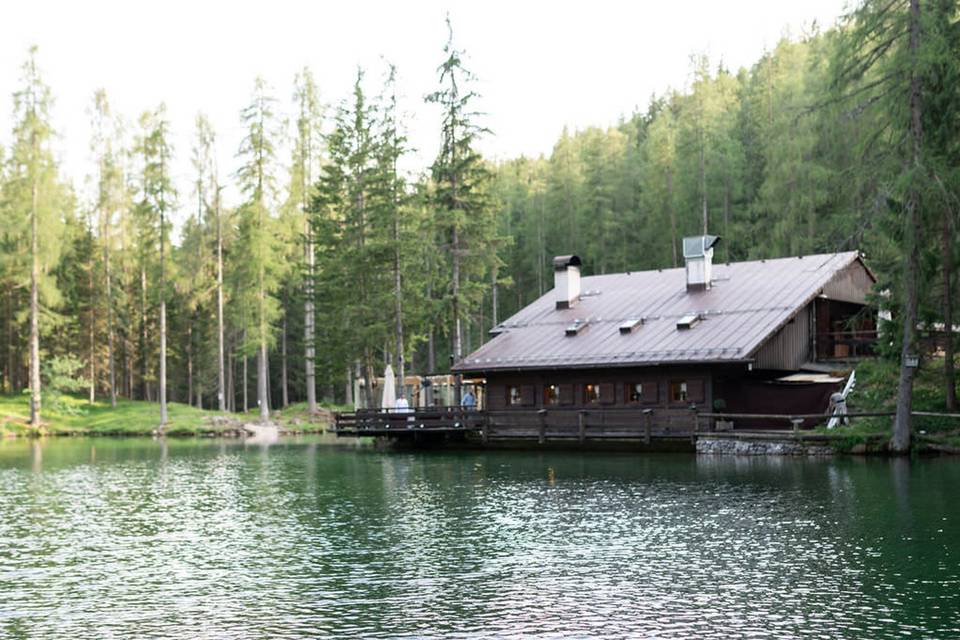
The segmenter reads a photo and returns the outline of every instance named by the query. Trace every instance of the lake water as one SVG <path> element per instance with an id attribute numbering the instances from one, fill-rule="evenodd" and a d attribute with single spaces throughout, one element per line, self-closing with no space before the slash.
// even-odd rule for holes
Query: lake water
<path id="1" fill-rule="evenodd" d="M 210 440 L 74 439 L 0 441 L 0 638 L 582 637 L 815 638 L 960 637 L 960 460 L 835 460 L 532 453 L 405 453 L 332 446 L 317 440 L 290 440 L 268 447 Z"/>

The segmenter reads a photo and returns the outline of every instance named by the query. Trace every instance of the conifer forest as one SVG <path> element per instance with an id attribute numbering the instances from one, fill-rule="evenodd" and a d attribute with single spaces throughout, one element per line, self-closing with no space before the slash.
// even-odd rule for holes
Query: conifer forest
<path id="1" fill-rule="evenodd" d="M 389 363 L 399 375 L 441 372 L 483 343 L 492 327 L 552 288 L 552 256 L 575 253 L 583 258 L 585 275 L 681 266 L 681 238 L 706 232 L 722 236 L 717 255 L 721 262 L 860 249 L 879 280 L 877 304 L 891 311 L 882 356 L 898 366 L 926 330 L 955 326 L 960 202 L 960 25 L 956 0 L 867 0 L 835 26 L 783 39 L 747 68 L 732 69 L 703 55 L 690 56 L 690 83 L 637 101 L 647 105 L 608 127 L 560 130 L 549 156 L 491 160 L 480 153 L 478 142 L 491 135 L 469 56 L 458 47 L 455 28 L 436 58 L 435 89 L 423 98 L 439 116 L 440 145 L 418 171 L 402 170 L 409 153 L 405 114 L 397 107 L 396 68 L 359 69 L 351 93 L 332 97 L 305 67 L 283 88 L 252 78 L 249 102 L 236 108 L 245 135 L 230 167 L 217 164 L 218 133 L 204 114 L 197 114 L 190 149 L 174 148 L 165 105 L 143 105 L 143 113 L 118 113 L 106 92 L 90 87 L 91 159 L 86 176 L 94 196 L 81 195 L 65 175 L 51 147 L 58 127 L 49 114 L 58 89 L 46 85 L 37 48 L 23 53 L 20 87 L 0 125 L 13 133 L 0 153 L 0 392 L 30 394 L 33 423 L 41 421 L 45 386 L 51 378 L 73 378 L 90 398 L 156 401 L 162 426 L 168 400 L 224 411 L 259 411 L 261 416 L 294 402 L 346 402 L 355 377 L 377 377 Z M 914 368 L 898 368 L 898 426 L 908 428 Z M 950 332 L 943 366 L 942 403 L 955 411 L 954 341 Z M 171 157 L 189 155 L 194 173 L 190 190 L 178 189 L 170 171 Z"/>

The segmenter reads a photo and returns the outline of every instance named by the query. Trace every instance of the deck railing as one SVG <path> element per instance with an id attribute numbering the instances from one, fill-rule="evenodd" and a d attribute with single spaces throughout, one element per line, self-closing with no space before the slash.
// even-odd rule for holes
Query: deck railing
<path id="1" fill-rule="evenodd" d="M 879 332 L 875 329 L 868 330 L 853 330 L 816 333 L 816 342 L 818 346 L 818 356 L 823 359 L 837 359 L 856 358 L 874 355 Z"/>
<path id="2" fill-rule="evenodd" d="M 459 407 L 436 407 L 404 411 L 381 409 L 366 409 L 335 414 L 335 433 L 347 436 L 382 436 L 398 438 L 425 435 L 473 434 L 482 441 L 518 439 L 535 440 L 541 444 L 549 440 L 581 441 L 604 439 L 638 440 L 692 438 L 701 435 L 731 430 L 734 425 L 746 421 L 751 428 L 737 430 L 742 432 L 771 431 L 798 436 L 809 428 L 823 424 L 836 416 L 829 414 L 773 414 L 704 412 L 695 407 L 681 409 L 609 407 L 595 408 L 562 408 L 486 411 L 470 410 Z M 852 412 L 840 416 L 841 424 L 848 424 L 857 419 L 869 417 L 892 417 L 894 412 Z M 912 415 L 920 417 L 960 418 L 960 414 L 914 411 Z"/>

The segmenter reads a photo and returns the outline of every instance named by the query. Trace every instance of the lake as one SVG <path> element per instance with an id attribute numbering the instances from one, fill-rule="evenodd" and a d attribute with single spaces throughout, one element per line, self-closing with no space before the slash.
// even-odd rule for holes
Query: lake
<path id="1" fill-rule="evenodd" d="M 18 638 L 591 637 L 653 636 L 661 638 L 960 637 L 960 460 L 802 459 L 501 452 L 381 452 L 368 447 L 333 446 L 319 438 L 285 440 L 268 447 L 234 441 L 64 438 L 0 441 L 0 638 Z"/>

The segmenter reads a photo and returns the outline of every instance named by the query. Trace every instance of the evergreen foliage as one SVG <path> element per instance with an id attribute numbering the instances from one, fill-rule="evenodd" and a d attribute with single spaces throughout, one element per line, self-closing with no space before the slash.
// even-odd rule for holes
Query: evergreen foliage
<path id="1" fill-rule="evenodd" d="M 437 89 L 425 97 L 441 132 L 439 149 L 424 150 L 435 159 L 417 176 L 401 170 L 410 151 L 396 93 L 397 70 L 389 65 L 378 87 L 359 69 L 351 94 L 327 114 L 309 68 L 294 77 L 290 122 L 261 79 L 256 82 L 250 104 L 240 113 L 245 134 L 232 175 L 243 199 L 236 208 L 226 206 L 214 153 L 215 135 L 208 121 L 198 116 L 193 154 L 193 198 L 179 203 L 169 171 L 170 133 L 162 108 L 144 115 L 134 141 L 101 90 L 93 96 L 90 191 L 78 200 L 61 178 L 51 148 L 50 91 L 42 81 L 31 49 L 14 103 L 11 146 L 0 152 L 0 378 L 7 393 L 34 387 L 39 413 L 39 360 L 74 357 L 93 397 L 163 398 L 163 331 L 169 311 L 170 399 L 235 411 L 248 408 L 248 360 L 256 357 L 259 416 L 289 402 L 351 401 L 356 378 L 374 380 L 390 362 L 398 375 L 440 372 L 485 341 L 490 328 L 552 288 L 552 256 L 574 252 L 584 258 L 584 275 L 681 265 L 680 238 L 706 231 L 724 236 L 721 261 L 861 249 L 880 280 L 877 299 L 894 313 L 882 349 L 887 372 L 931 334 L 938 334 L 946 356 L 941 367 L 944 408 L 956 408 L 955 343 L 944 330 L 955 322 L 960 196 L 960 25 L 956 3 L 949 0 L 864 0 L 839 26 L 783 39 L 749 68 L 731 70 L 701 55 L 692 56 L 687 86 L 666 90 L 612 126 L 562 130 L 548 156 L 489 162 L 478 149 L 486 135 L 475 80 L 450 32 L 437 73 Z M 901 371 L 898 407 L 910 403 L 911 372 Z M 900 419 L 895 446 L 909 445 L 910 425 Z M 361 384 L 362 401 L 378 402 L 377 388 Z M 171 235 L 170 215 L 178 211 L 182 225 Z"/>

